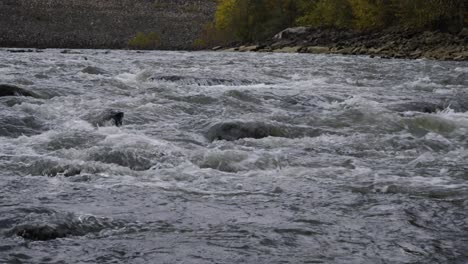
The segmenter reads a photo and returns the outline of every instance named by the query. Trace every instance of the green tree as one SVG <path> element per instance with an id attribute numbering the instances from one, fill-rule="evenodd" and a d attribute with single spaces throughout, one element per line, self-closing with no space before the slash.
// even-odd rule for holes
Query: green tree
<path id="1" fill-rule="evenodd" d="M 261 40 L 270 37 L 285 28 L 294 25 L 296 18 L 299 13 L 298 5 L 302 0 L 220 0 L 215 17 L 215 21 L 216 29 L 220 32 L 231 32 L 234 38 L 238 40 L 251 42 Z"/>
<path id="2" fill-rule="evenodd" d="M 313 3 L 308 11 L 302 16 L 297 19 L 297 23 L 301 25 L 317 27 L 329 27 L 344 28 L 348 28 L 352 26 L 352 13 L 350 4 L 348 0 L 320 0 Z"/>
<path id="3" fill-rule="evenodd" d="M 350 5 L 352 10 L 353 18 L 353 24 L 354 28 L 361 30 L 366 30 L 371 29 L 382 28 L 390 23 L 389 19 L 390 15 L 390 6 L 387 1 L 381 0 L 349 0 Z"/>
<path id="4" fill-rule="evenodd" d="M 407 27 L 412 28 L 438 29 L 445 30 L 460 30 L 464 25 L 464 14 L 466 11 L 466 7 L 463 0 L 392 0 L 396 16 L 397 16 L 401 24 Z"/>

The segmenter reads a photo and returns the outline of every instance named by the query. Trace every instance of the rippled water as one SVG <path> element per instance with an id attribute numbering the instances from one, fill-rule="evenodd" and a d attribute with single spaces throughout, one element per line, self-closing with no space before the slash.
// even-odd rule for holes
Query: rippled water
<path id="1" fill-rule="evenodd" d="M 25 97 L 1 97 L 0 103 L 0 263 L 468 263 L 468 63 L 371 59 L 363 57 L 294 54 L 151 52 L 80 50 L 65 55 L 54 49 L 38 53 L 11 53 L 0 49 L 0 83 L 17 85 L 41 94 L 45 99 Z M 102 119 L 102 113 L 110 109 L 124 111 L 123 127 L 116 127 Z"/>

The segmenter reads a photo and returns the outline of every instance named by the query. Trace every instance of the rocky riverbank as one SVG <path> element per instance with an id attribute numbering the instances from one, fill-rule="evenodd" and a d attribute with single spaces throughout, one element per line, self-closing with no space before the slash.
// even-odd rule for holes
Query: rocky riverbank
<path id="1" fill-rule="evenodd" d="M 217 47 L 215 50 L 235 51 L 244 52 L 272 52 L 329 54 L 362 55 L 376 56 L 384 58 L 394 58 L 417 59 L 423 58 L 439 60 L 447 60 L 464 61 L 468 60 L 468 29 L 466 28 L 457 34 L 428 31 L 420 32 L 407 30 L 403 31 L 399 30 L 390 30 L 368 33 L 343 30 L 327 29 L 314 29 L 303 27 L 296 27 L 287 29 L 279 33 L 269 40 L 262 43 L 242 45 L 242 46 L 226 48 Z"/>

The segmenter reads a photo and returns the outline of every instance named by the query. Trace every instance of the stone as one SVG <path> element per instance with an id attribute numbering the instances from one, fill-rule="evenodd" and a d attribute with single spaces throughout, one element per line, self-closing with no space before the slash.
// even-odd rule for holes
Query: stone
<path id="1" fill-rule="evenodd" d="M 22 96 L 38 98 L 42 98 L 40 95 L 22 88 L 12 85 L 4 84 L 0 84 L 0 97 L 9 96 Z"/>
<path id="2" fill-rule="evenodd" d="M 462 38 L 468 37 L 468 28 L 464 28 L 459 32 L 458 36 Z"/>
<path id="3" fill-rule="evenodd" d="M 339 49 L 337 52 L 341 54 L 347 55 L 352 54 L 353 48 L 351 47 L 344 47 L 346 48 Z"/>
<path id="4" fill-rule="evenodd" d="M 107 73 L 106 71 L 100 68 L 92 66 L 87 66 L 80 72 L 93 75 L 102 75 Z"/>
<path id="5" fill-rule="evenodd" d="M 253 138 L 257 139 L 264 138 L 269 136 L 278 137 L 285 137 L 286 133 L 280 128 L 272 124 L 268 124 L 266 123 L 253 121 L 249 122 L 239 121 L 227 121 L 215 124 L 208 129 L 206 136 L 210 141 L 220 140 L 233 141 L 244 138 Z"/>
<path id="6" fill-rule="evenodd" d="M 299 46 L 294 46 L 292 47 L 285 47 L 278 49 L 274 50 L 274 52 L 283 53 L 295 53 L 299 52 L 299 50 L 303 47 Z"/>
<path id="7" fill-rule="evenodd" d="M 223 50 L 223 51 L 228 52 L 233 52 L 237 51 L 237 48 L 233 48 L 235 47 L 231 48 L 228 48 Z"/>
<path id="8" fill-rule="evenodd" d="M 111 124 L 116 126 L 118 127 L 122 125 L 123 124 L 124 112 L 118 110 L 108 109 L 103 111 L 95 112 L 90 113 L 83 117 L 83 119 L 87 121 L 93 125 L 98 127 L 103 126 L 104 126 L 110 122 Z"/>
<path id="9" fill-rule="evenodd" d="M 256 45 L 252 45 L 250 46 L 243 46 L 239 47 L 239 52 L 249 52 L 256 51 L 258 50 L 258 46 Z"/>
<path id="10" fill-rule="evenodd" d="M 310 46 L 306 48 L 306 52 L 308 53 L 321 54 L 325 54 L 330 52 L 330 49 L 328 47 L 322 46 Z"/>
<path id="11" fill-rule="evenodd" d="M 300 35 L 303 35 L 307 33 L 309 29 L 308 27 L 291 27 L 293 28 L 288 28 L 280 32 L 273 37 L 274 40 L 280 40 L 293 37 L 296 37 Z"/>

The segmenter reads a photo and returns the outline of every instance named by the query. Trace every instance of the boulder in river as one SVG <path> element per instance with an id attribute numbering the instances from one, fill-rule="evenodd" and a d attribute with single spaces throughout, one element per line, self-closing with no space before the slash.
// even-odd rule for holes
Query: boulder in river
<path id="1" fill-rule="evenodd" d="M 29 49 L 8 49 L 7 51 L 11 53 L 27 53 L 38 52 L 42 52 L 42 50 L 36 49 L 37 50 Z"/>
<path id="2" fill-rule="evenodd" d="M 267 137 L 271 136 L 276 137 L 283 137 L 287 134 L 279 127 L 272 124 L 268 124 L 266 123 L 253 121 L 249 122 L 235 121 L 228 121 L 215 124 L 208 131 L 206 136 L 210 141 L 221 140 L 233 141 L 244 138 L 253 138 L 258 139 Z"/>
<path id="3" fill-rule="evenodd" d="M 118 127 L 122 125 L 123 123 L 124 112 L 118 110 L 108 109 L 106 110 L 97 112 L 93 112 L 85 116 L 84 119 L 92 124 L 92 125 L 97 126 L 104 126 L 110 122 L 111 124 L 116 126 Z"/>
<path id="4" fill-rule="evenodd" d="M 38 220 L 33 222 L 25 223 L 15 226 L 10 232 L 13 234 L 28 240 L 37 241 L 45 241 L 72 236 L 83 236 L 90 233 L 97 233 L 104 229 L 111 229 L 120 228 L 123 223 L 104 218 L 100 218 L 93 216 L 83 216 L 79 217 L 71 213 L 55 213 L 50 215 L 38 216 Z"/>
<path id="5" fill-rule="evenodd" d="M 92 66 L 87 66 L 80 72 L 93 75 L 103 75 L 107 73 L 106 71 L 100 68 Z"/>
<path id="6" fill-rule="evenodd" d="M 11 96 L 25 96 L 37 98 L 41 98 L 41 96 L 33 92 L 27 90 L 23 88 L 21 88 L 17 86 L 6 84 L 0 84 L 0 97 Z"/>
<path id="7" fill-rule="evenodd" d="M 17 227 L 14 231 L 16 231 L 16 235 L 22 237 L 26 239 L 38 241 L 45 241 L 54 239 L 61 238 L 71 235 L 71 231 L 65 226 L 55 226 L 45 224 L 41 225 L 31 225 L 27 226 L 27 225 Z"/>

